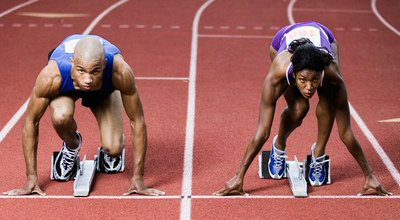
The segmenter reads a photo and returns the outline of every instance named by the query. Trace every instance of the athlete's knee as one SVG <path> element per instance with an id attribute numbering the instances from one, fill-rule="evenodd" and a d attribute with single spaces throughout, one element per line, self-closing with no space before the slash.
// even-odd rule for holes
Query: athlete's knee
<path id="1" fill-rule="evenodd" d="M 73 115 L 73 113 L 65 112 L 53 112 L 52 117 L 52 121 L 54 126 L 57 127 L 64 127 L 69 125 L 74 122 Z"/>
<path id="2" fill-rule="evenodd" d="M 300 126 L 304 118 L 307 114 L 309 109 L 309 105 L 295 105 L 295 106 L 290 109 L 289 108 L 290 116 L 295 123 L 296 126 Z"/>
<path id="3" fill-rule="evenodd" d="M 103 143 L 103 148 L 104 150 L 109 156 L 114 157 L 121 155 L 124 145 L 123 141 L 122 140 L 119 140 L 115 141 L 110 141 L 107 143 Z"/>

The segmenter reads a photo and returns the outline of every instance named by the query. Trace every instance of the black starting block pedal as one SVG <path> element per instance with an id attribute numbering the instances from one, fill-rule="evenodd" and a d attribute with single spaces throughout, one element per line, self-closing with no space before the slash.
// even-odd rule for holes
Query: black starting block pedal
<path id="1" fill-rule="evenodd" d="M 270 151 L 262 151 L 262 152 L 259 156 L 259 177 L 262 179 L 273 179 L 270 175 L 269 173 L 268 166 L 270 154 Z M 286 178 L 286 171 L 283 176 L 283 178 Z"/>
<path id="2" fill-rule="evenodd" d="M 326 160 L 325 173 L 327 174 L 327 178 L 325 180 L 322 185 L 327 185 L 331 184 L 331 166 L 329 156 L 330 155 L 326 155 L 324 159 L 325 162 Z M 311 160 L 312 160 L 312 156 L 311 155 L 307 155 L 307 158 L 304 163 L 305 163 L 305 171 L 306 181 L 310 184 L 308 176 L 309 176 Z"/>
<path id="3" fill-rule="evenodd" d="M 61 181 L 63 182 L 68 181 L 71 179 L 63 180 L 58 179 L 55 173 L 56 172 L 55 163 L 56 159 L 60 153 L 59 151 L 54 151 L 51 160 L 51 168 L 50 179 L 56 181 Z M 78 155 L 73 166 L 73 171 L 71 175 L 71 177 L 75 177 L 76 173 L 79 168 L 79 155 Z"/>
<path id="4" fill-rule="evenodd" d="M 106 164 L 105 160 L 104 162 L 105 153 L 101 146 L 98 149 L 98 162 L 96 166 L 96 170 L 99 172 L 108 173 L 116 173 L 123 172 L 125 167 L 125 148 L 123 148 L 121 155 L 117 158 L 114 159 L 113 164 L 110 165 L 113 167 L 107 169 L 106 166 L 108 166 L 111 164 Z"/>

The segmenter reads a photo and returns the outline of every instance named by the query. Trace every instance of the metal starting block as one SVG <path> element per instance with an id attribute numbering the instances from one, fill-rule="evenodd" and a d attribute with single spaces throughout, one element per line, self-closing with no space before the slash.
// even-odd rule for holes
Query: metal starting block
<path id="1" fill-rule="evenodd" d="M 90 191 L 90 189 L 94 176 L 95 176 L 96 168 L 98 160 L 98 156 L 96 155 L 94 156 L 94 160 L 86 160 L 86 154 L 84 157 L 82 161 L 80 161 L 80 159 L 79 154 L 76 159 L 74 164 L 72 176 L 74 177 L 74 196 L 88 196 Z M 54 169 L 54 164 L 56 159 L 59 154 L 59 152 L 53 152 L 53 154 L 51 160 L 51 174 L 50 179 L 52 180 L 59 181 L 63 181 L 56 178 L 54 174 L 55 170 Z"/>
<path id="2" fill-rule="evenodd" d="M 299 162 L 296 156 L 294 157 L 294 161 L 286 161 L 286 171 L 283 176 L 283 178 L 288 178 L 289 183 L 293 194 L 296 197 L 308 197 L 307 190 L 307 184 L 309 181 L 307 177 L 309 173 L 311 160 L 311 155 L 307 155 L 307 159 L 303 162 Z M 259 156 L 259 177 L 263 179 L 273 179 L 270 175 L 268 170 L 268 166 L 270 151 L 263 151 Z M 330 169 L 330 163 L 329 156 L 325 156 L 325 160 L 328 160 L 327 164 L 325 167 L 325 172 L 327 173 L 327 177 L 324 182 L 323 185 L 327 184 L 331 184 Z"/>
<path id="3" fill-rule="evenodd" d="M 83 159 L 80 163 L 79 172 L 76 173 L 76 175 L 74 183 L 74 196 L 79 197 L 84 197 L 89 195 L 90 189 L 93 179 L 95 175 L 97 162 L 98 162 L 98 158 L 96 154 L 94 157 L 94 160 L 86 160 L 86 154 Z"/>

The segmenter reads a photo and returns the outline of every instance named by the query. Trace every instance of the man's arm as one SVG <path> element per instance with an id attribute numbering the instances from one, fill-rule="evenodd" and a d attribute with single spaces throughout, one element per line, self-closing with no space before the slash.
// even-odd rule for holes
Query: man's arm
<path id="1" fill-rule="evenodd" d="M 50 100 L 51 94 L 57 87 L 55 84 L 57 83 L 57 79 L 51 71 L 51 67 L 46 66 L 39 75 L 37 79 L 31 95 L 25 115 L 25 119 L 23 124 L 22 137 L 22 142 L 26 168 L 27 179 L 25 185 L 20 189 L 16 189 L 3 193 L 9 195 L 26 195 L 34 193 L 37 193 L 41 195 L 46 195 L 40 188 L 38 183 L 37 166 L 37 152 L 38 144 L 39 122 L 49 104 Z"/>
<path id="2" fill-rule="evenodd" d="M 258 125 L 256 133 L 249 145 L 247 147 L 236 175 L 229 181 L 225 185 L 222 189 L 214 193 L 214 195 L 226 195 L 232 193 L 238 193 L 242 195 L 248 195 L 243 190 L 244 177 L 249 167 L 254 159 L 261 149 L 263 145 L 269 137 L 274 115 L 277 100 L 281 96 L 288 86 L 285 79 L 285 69 L 283 64 L 274 61 L 268 74 L 264 82 L 260 105 Z"/>
<path id="3" fill-rule="evenodd" d="M 116 88 L 120 90 L 123 103 L 126 113 L 130 120 L 132 138 L 134 161 L 134 168 L 130 190 L 124 195 L 128 195 L 134 193 L 157 196 L 160 195 L 164 195 L 165 193 L 155 189 L 147 188 L 144 184 L 144 167 L 147 148 L 147 131 L 144 116 L 142 105 L 140 99 L 139 94 L 136 88 L 133 72 L 129 65 L 124 61 L 121 55 L 116 55 L 114 58 L 114 66 L 113 83 Z"/>
<path id="4" fill-rule="evenodd" d="M 374 190 L 380 195 L 391 195 L 392 193 L 388 192 L 384 189 L 376 178 L 373 174 L 372 170 L 369 165 L 362 149 L 353 132 L 351 128 L 350 119 L 350 115 L 347 94 L 346 88 L 343 80 L 338 71 L 338 66 L 334 65 L 331 65 L 327 72 L 328 76 L 334 84 L 335 89 L 332 97 L 335 107 L 335 116 L 338 128 L 340 138 L 346 146 L 348 150 L 356 161 L 362 170 L 365 177 L 365 182 L 362 190 L 359 195 L 368 194 L 370 190 Z"/>

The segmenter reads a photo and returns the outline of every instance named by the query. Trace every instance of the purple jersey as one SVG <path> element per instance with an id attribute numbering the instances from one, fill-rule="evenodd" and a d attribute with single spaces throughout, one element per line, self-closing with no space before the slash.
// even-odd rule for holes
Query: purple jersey
<path id="1" fill-rule="evenodd" d="M 331 31 L 323 25 L 316 22 L 302 22 L 287 26 L 279 30 L 273 39 L 271 46 L 280 54 L 288 49 L 288 45 L 294 40 L 301 38 L 308 38 L 315 46 L 320 48 L 326 51 L 335 59 L 336 55 L 331 46 L 335 39 Z M 290 82 L 294 80 L 293 67 L 291 62 L 287 69 L 286 74 L 287 81 L 290 86 Z M 322 72 L 321 87 L 322 85 L 323 78 L 324 76 L 324 72 Z"/>

